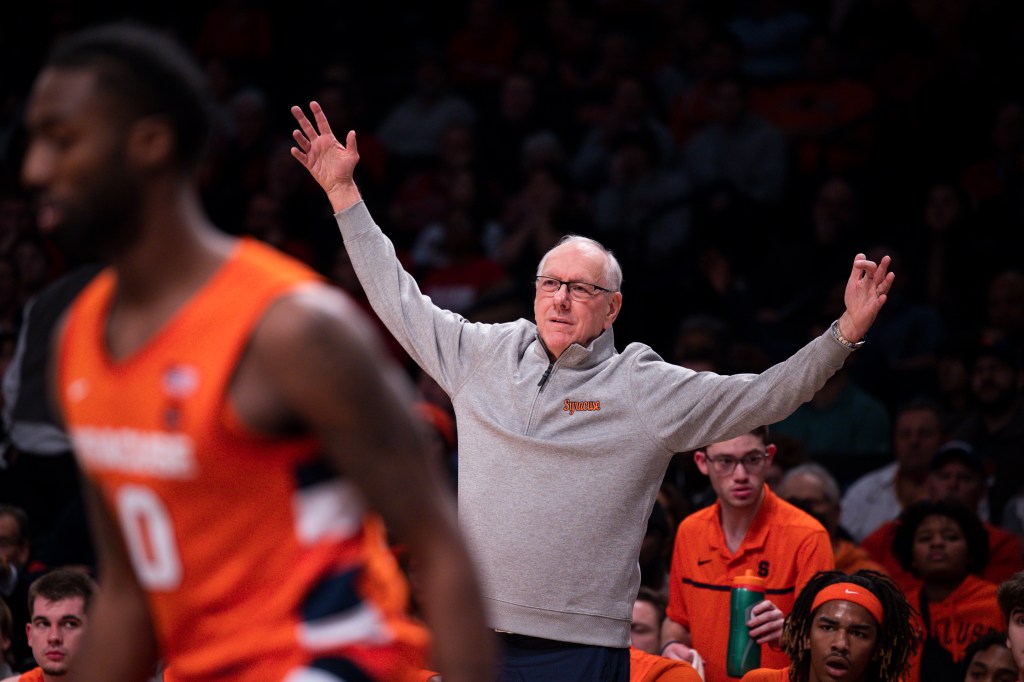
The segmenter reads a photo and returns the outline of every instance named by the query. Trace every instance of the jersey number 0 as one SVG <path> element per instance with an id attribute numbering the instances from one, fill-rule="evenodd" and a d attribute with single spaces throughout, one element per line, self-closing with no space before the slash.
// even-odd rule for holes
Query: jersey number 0
<path id="1" fill-rule="evenodd" d="M 161 499 L 150 489 L 144 486 L 127 484 L 120 487 L 116 493 L 117 505 L 121 525 L 134 568 L 143 587 L 156 591 L 171 591 L 180 585 L 182 574 L 181 563 L 170 515 Z"/>

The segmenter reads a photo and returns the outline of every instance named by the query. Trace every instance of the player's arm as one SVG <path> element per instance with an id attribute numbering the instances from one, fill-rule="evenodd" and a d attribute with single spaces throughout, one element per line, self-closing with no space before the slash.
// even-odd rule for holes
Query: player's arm
<path id="1" fill-rule="evenodd" d="M 149 679 L 158 657 L 158 646 L 144 591 L 137 581 L 118 525 L 98 491 L 87 478 L 83 477 L 81 488 L 97 555 L 100 590 L 90 606 L 87 624 L 82 641 L 69 672 L 68 682 L 102 680 L 109 682 L 144 682 Z M 54 422 L 63 429 L 63 416 L 58 397 L 58 378 L 57 373 L 60 343 L 66 324 L 66 313 L 55 326 L 51 340 L 50 359 L 47 366 L 47 383 Z"/>
<path id="2" fill-rule="evenodd" d="M 439 462 L 428 461 L 421 426 L 412 411 L 412 386 L 396 363 L 384 356 L 379 340 L 363 314 L 339 292 L 319 284 L 274 305 L 256 331 L 247 361 L 284 408 L 323 439 L 328 454 L 338 469 L 353 480 L 395 535 L 409 548 L 422 583 L 425 612 L 434 635 L 435 663 L 447 682 L 491 679 L 494 657 L 493 633 L 486 628 L 477 580 L 458 528 L 453 501 L 444 486 Z"/>
<path id="3" fill-rule="evenodd" d="M 123 542 L 119 527 L 95 487 L 87 481 L 83 481 L 82 490 L 98 554 L 100 589 L 90 608 L 82 645 L 73 661 L 69 682 L 101 680 L 112 682 L 142 682 L 150 678 L 158 657 L 158 647 L 144 591 L 138 582 Z"/>

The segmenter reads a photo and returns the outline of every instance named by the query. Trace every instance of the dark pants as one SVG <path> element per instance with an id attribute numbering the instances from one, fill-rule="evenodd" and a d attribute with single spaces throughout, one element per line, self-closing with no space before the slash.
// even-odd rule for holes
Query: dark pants
<path id="1" fill-rule="evenodd" d="M 514 634 L 499 633 L 502 647 L 501 682 L 629 682 L 629 648 L 614 648 L 562 642 Z"/>

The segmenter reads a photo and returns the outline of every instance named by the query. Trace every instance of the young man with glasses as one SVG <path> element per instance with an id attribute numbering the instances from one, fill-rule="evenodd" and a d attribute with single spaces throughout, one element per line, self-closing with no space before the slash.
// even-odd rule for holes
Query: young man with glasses
<path id="1" fill-rule="evenodd" d="M 299 124 L 292 153 L 327 193 L 353 267 L 375 312 L 412 357 L 451 398 L 456 414 L 459 441 L 458 486 L 460 521 L 481 572 L 491 626 L 501 632 L 504 678 L 524 680 L 629 680 L 630 609 L 640 584 L 638 556 L 650 512 L 672 455 L 782 419 L 813 395 L 859 343 L 884 303 L 894 275 L 887 272 L 889 258 L 877 264 L 857 255 L 845 291 L 846 310 L 830 332 L 813 340 L 789 360 L 757 375 L 724 376 L 694 371 L 665 362 L 651 348 L 635 342 L 618 352 L 611 328 L 622 306 L 622 272 L 614 256 L 595 240 L 569 236 L 545 255 L 538 267 L 533 319 L 496 324 L 472 323 L 432 304 L 396 258 L 394 248 L 370 215 L 352 178 L 359 158 L 355 131 L 338 140 L 319 105 L 310 103 L 314 124 L 298 106 L 291 110 Z"/>
<path id="2" fill-rule="evenodd" d="M 761 667 L 782 668 L 790 665 L 786 655 L 778 649 L 785 614 L 791 610 L 796 594 L 816 572 L 835 568 L 829 533 L 810 515 L 776 496 L 764 483 L 776 447 L 768 442 L 768 428 L 762 426 L 747 434 L 710 445 L 693 453 L 699 471 L 708 476 L 718 498 L 715 504 L 690 515 L 679 525 L 671 564 L 670 599 L 662 634 L 663 656 L 689 660 L 694 648 L 704 660 L 706 682 L 721 682 L 732 679 L 726 675 L 726 657 L 729 628 L 730 592 L 733 578 L 750 570 L 765 581 L 765 600 L 753 607 L 748 625 L 751 637 L 761 646 Z"/>

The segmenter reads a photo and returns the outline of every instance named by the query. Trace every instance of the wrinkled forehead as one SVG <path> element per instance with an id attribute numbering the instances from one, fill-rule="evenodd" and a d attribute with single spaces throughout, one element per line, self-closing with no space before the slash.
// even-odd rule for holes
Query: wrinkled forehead
<path id="1" fill-rule="evenodd" d="M 601 284 L 607 261 L 606 255 L 594 246 L 581 242 L 563 244 L 556 247 L 548 254 L 540 274 L 568 281 L 582 281 Z"/>

